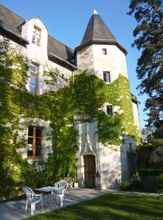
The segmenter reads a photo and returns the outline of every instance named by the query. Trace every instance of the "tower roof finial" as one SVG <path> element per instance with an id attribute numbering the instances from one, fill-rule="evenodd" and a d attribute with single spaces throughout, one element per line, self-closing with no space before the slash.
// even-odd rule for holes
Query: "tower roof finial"
<path id="1" fill-rule="evenodd" d="M 93 14 L 96 15 L 98 14 L 97 10 L 95 9 L 94 8 Z"/>

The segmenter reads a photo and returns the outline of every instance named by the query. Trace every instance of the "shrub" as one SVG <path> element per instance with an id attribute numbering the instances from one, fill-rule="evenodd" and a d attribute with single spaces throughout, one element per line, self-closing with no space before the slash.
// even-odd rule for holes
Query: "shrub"
<path id="1" fill-rule="evenodd" d="M 158 190 L 157 190 L 159 193 L 163 193 L 163 174 L 161 174 L 158 178 Z"/>
<path id="2" fill-rule="evenodd" d="M 120 190 L 124 191 L 128 191 L 131 190 L 131 183 L 127 180 L 123 181 L 122 181 L 120 185 Z"/>

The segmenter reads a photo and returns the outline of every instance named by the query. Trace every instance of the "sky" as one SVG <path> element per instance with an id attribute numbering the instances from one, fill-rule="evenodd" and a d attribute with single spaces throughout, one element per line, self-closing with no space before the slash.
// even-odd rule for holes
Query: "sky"
<path id="1" fill-rule="evenodd" d="M 127 58 L 129 81 L 130 80 L 131 91 L 137 96 L 140 102 L 139 107 L 141 128 L 143 128 L 145 123 L 146 114 L 143 110 L 144 106 L 145 97 L 139 94 L 139 92 L 136 88 L 139 83 L 136 76 L 136 70 L 137 60 L 140 55 L 139 51 L 131 46 L 134 40 L 132 33 L 136 24 L 135 19 L 127 14 L 130 0 L 45 0 L 0 0 L 0 3 L 4 5 L 12 10 L 17 14 L 23 17 L 28 20 L 33 17 L 39 17 L 47 27 L 49 33 L 57 39 L 69 46 L 73 48 L 78 46 L 83 36 L 90 17 L 95 8 L 99 14 L 117 39 L 119 43 L 123 45 L 123 47 L 127 49 L 128 53 Z M 118 60 L 117 63 L 118 66 Z"/>

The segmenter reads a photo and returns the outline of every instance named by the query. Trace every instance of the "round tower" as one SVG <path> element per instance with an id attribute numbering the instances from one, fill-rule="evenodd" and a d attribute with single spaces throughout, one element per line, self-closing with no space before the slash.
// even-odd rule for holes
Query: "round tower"
<path id="1" fill-rule="evenodd" d="M 127 70 L 126 57 L 127 51 L 118 42 L 114 36 L 106 25 L 98 14 L 96 10 L 94 10 L 94 12 L 90 19 L 88 24 L 83 38 L 80 45 L 76 48 L 76 57 L 77 65 L 79 69 L 87 69 L 93 72 L 102 79 L 106 81 L 108 80 L 113 81 L 118 78 L 119 74 L 124 74 L 127 78 Z M 107 73 L 111 76 L 107 76 L 106 74 Z"/>

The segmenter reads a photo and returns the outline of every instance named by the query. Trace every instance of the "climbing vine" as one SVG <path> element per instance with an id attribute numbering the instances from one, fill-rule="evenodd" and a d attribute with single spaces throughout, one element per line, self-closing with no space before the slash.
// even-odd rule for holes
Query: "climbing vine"
<path id="1" fill-rule="evenodd" d="M 18 190 L 21 178 L 21 158 L 16 153 L 16 148 L 18 147 L 18 143 L 16 142 L 18 126 L 19 118 L 22 112 L 19 98 L 25 90 L 25 85 L 27 77 L 26 73 L 27 69 L 26 61 L 19 53 L 9 49 L 9 43 L 6 39 L 0 46 L 1 51 L 0 58 L 0 177 L 1 181 L 0 186 L 0 197 L 2 198 L 8 196 L 6 195 L 14 196 L 17 191 Z"/>
<path id="2" fill-rule="evenodd" d="M 73 79 L 73 82 L 70 83 L 70 87 L 72 87 L 73 92 L 73 97 L 72 102 L 74 102 L 74 109 L 81 115 L 86 115 L 87 121 L 91 121 L 92 119 L 96 118 L 98 125 L 98 133 L 99 139 L 102 143 L 117 144 L 121 144 L 122 134 L 126 134 L 134 138 L 138 143 L 140 140 L 140 135 L 139 131 L 137 127 L 134 123 L 132 101 L 131 93 L 130 92 L 128 79 L 121 73 L 118 78 L 110 84 L 106 84 L 105 82 L 94 75 L 90 75 L 89 71 L 82 71 L 81 74 L 77 74 Z M 114 110 L 114 114 L 112 116 L 108 115 L 104 112 L 104 106 L 106 102 L 112 105 Z"/>
<path id="3" fill-rule="evenodd" d="M 67 81 L 63 79 L 62 73 L 56 70 L 44 73 L 49 75 L 52 81 L 46 81 L 47 85 L 50 84 L 57 85 L 58 78 L 62 79 L 65 83 L 65 87 L 48 91 L 41 95 L 29 93 L 26 88 L 27 78 L 27 72 L 28 68 L 26 60 L 18 53 L 9 49 L 6 42 L 5 49 L 0 57 L 0 88 L 1 86 L 0 100 L 0 178 L 4 180 L 0 185 L 0 198 L 11 197 L 18 193 L 23 185 L 27 184 L 36 187 L 49 184 L 53 184 L 56 180 L 66 177 L 71 178 L 75 178 L 76 174 L 76 158 L 78 133 L 75 127 L 76 123 L 75 119 L 76 115 L 80 116 L 80 120 L 91 122 L 93 119 L 97 121 L 99 141 L 105 144 L 112 144 L 117 145 L 121 143 L 121 137 L 124 132 L 131 136 L 138 140 L 139 138 L 139 133 L 137 129 L 133 124 L 133 118 L 131 96 L 129 89 L 129 84 L 127 78 L 121 74 L 115 81 L 108 85 L 102 80 L 87 71 L 78 72 Z M 44 162 L 42 170 L 37 170 L 35 166 L 29 164 L 16 153 L 18 148 L 24 144 L 22 140 L 18 140 L 17 135 L 19 128 L 19 124 L 20 118 L 38 118 L 46 121 L 50 121 L 52 146 L 53 151 L 49 156 L 47 162 Z M 107 115 L 103 110 L 105 103 L 113 104 L 117 109 L 112 116 Z"/>

